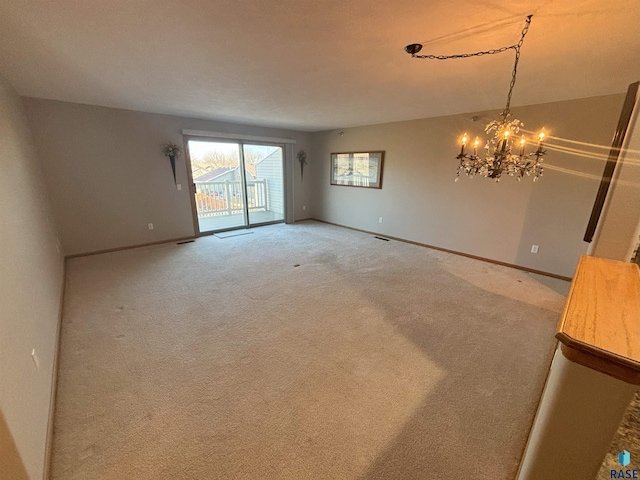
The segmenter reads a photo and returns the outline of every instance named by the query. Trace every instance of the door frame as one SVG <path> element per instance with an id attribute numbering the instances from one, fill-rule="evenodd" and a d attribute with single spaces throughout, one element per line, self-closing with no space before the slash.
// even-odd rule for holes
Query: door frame
<path id="1" fill-rule="evenodd" d="M 185 162 L 187 169 L 188 188 L 190 195 L 193 225 L 196 237 L 211 235 L 217 233 L 250 228 L 287 222 L 289 204 L 288 200 L 287 163 L 287 151 L 286 144 L 295 142 L 294 140 L 277 138 L 246 136 L 182 130 L 185 156 Z M 243 215 L 245 221 L 244 225 L 217 230 L 201 232 L 199 226 L 198 216 L 190 154 L 188 145 L 190 140 L 201 141 L 207 141 L 217 143 L 233 143 L 239 145 L 240 165 L 244 196 L 244 208 Z M 272 146 L 280 147 L 282 151 L 282 170 L 284 219 L 254 224 L 249 224 L 248 198 L 244 154 L 244 144 Z"/>

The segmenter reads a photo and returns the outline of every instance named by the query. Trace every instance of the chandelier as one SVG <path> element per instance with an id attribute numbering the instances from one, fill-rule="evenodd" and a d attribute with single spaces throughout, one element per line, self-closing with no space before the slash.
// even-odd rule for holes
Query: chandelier
<path id="1" fill-rule="evenodd" d="M 524 124 L 519 120 L 511 117 L 510 106 L 513 89 L 516 81 L 517 70 L 522 44 L 530 26 L 532 15 L 528 15 L 519 42 L 513 45 L 491 50 L 465 54 L 449 55 L 416 55 L 422 48 L 422 44 L 412 44 L 405 47 L 405 51 L 415 58 L 445 60 L 449 59 L 498 54 L 511 49 L 515 50 L 515 61 L 505 109 L 501 113 L 501 119 L 492 121 L 486 125 L 485 132 L 490 136 L 483 147 L 484 153 L 479 153 L 480 138 L 476 137 L 472 149 L 466 151 L 469 141 L 468 134 L 464 134 L 461 140 L 461 151 L 456 157 L 459 162 L 456 178 L 458 182 L 461 172 L 471 177 L 478 175 L 499 181 L 502 175 L 516 176 L 519 182 L 524 176 L 533 176 L 533 182 L 537 181 L 543 174 L 542 162 L 546 152 L 543 148 L 543 143 L 546 135 L 543 129 L 537 136 L 536 150 L 529 153 L 524 152 L 528 140 L 523 136 L 516 138 Z"/>

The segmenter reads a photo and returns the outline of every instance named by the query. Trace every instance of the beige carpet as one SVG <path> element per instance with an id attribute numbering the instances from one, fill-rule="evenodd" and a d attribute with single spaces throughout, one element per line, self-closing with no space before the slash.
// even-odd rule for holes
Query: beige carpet
<path id="1" fill-rule="evenodd" d="M 52 479 L 70 479 L 431 479 L 450 478 L 513 479 L 554 349 L 554 330 L 564 297 L 523 272 L 399 242 L 378 240 L 366 234 L 308 221 L 294 226 L 278 225 L 255 229 L 253 234 L 222 239 L 210 236 L 182 245 L 169 244 L 69 260 L 54 437 Z"/>

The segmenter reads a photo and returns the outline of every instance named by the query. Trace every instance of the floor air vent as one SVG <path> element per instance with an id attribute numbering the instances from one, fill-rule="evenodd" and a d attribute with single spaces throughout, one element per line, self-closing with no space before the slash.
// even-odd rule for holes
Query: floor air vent
<path id="1" fill-rule="evenodd" d="M 388 243 L 389 239 L 377 236 L 374 236 L 374 238 L 385 241 L 387 241 Z"/>

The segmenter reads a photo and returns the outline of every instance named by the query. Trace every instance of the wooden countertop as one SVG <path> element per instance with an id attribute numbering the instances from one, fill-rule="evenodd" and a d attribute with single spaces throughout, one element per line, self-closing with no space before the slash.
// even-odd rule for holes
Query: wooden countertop
<path id="1" fill-rule="evenodd" d="M 556 337 L 562 344 L 562 352 L 568 359 L 630 383 L 640 384 L 640 268 L 635 264 L 587 256 L 582 256 L 578 265 L 557 331 Z"/>

